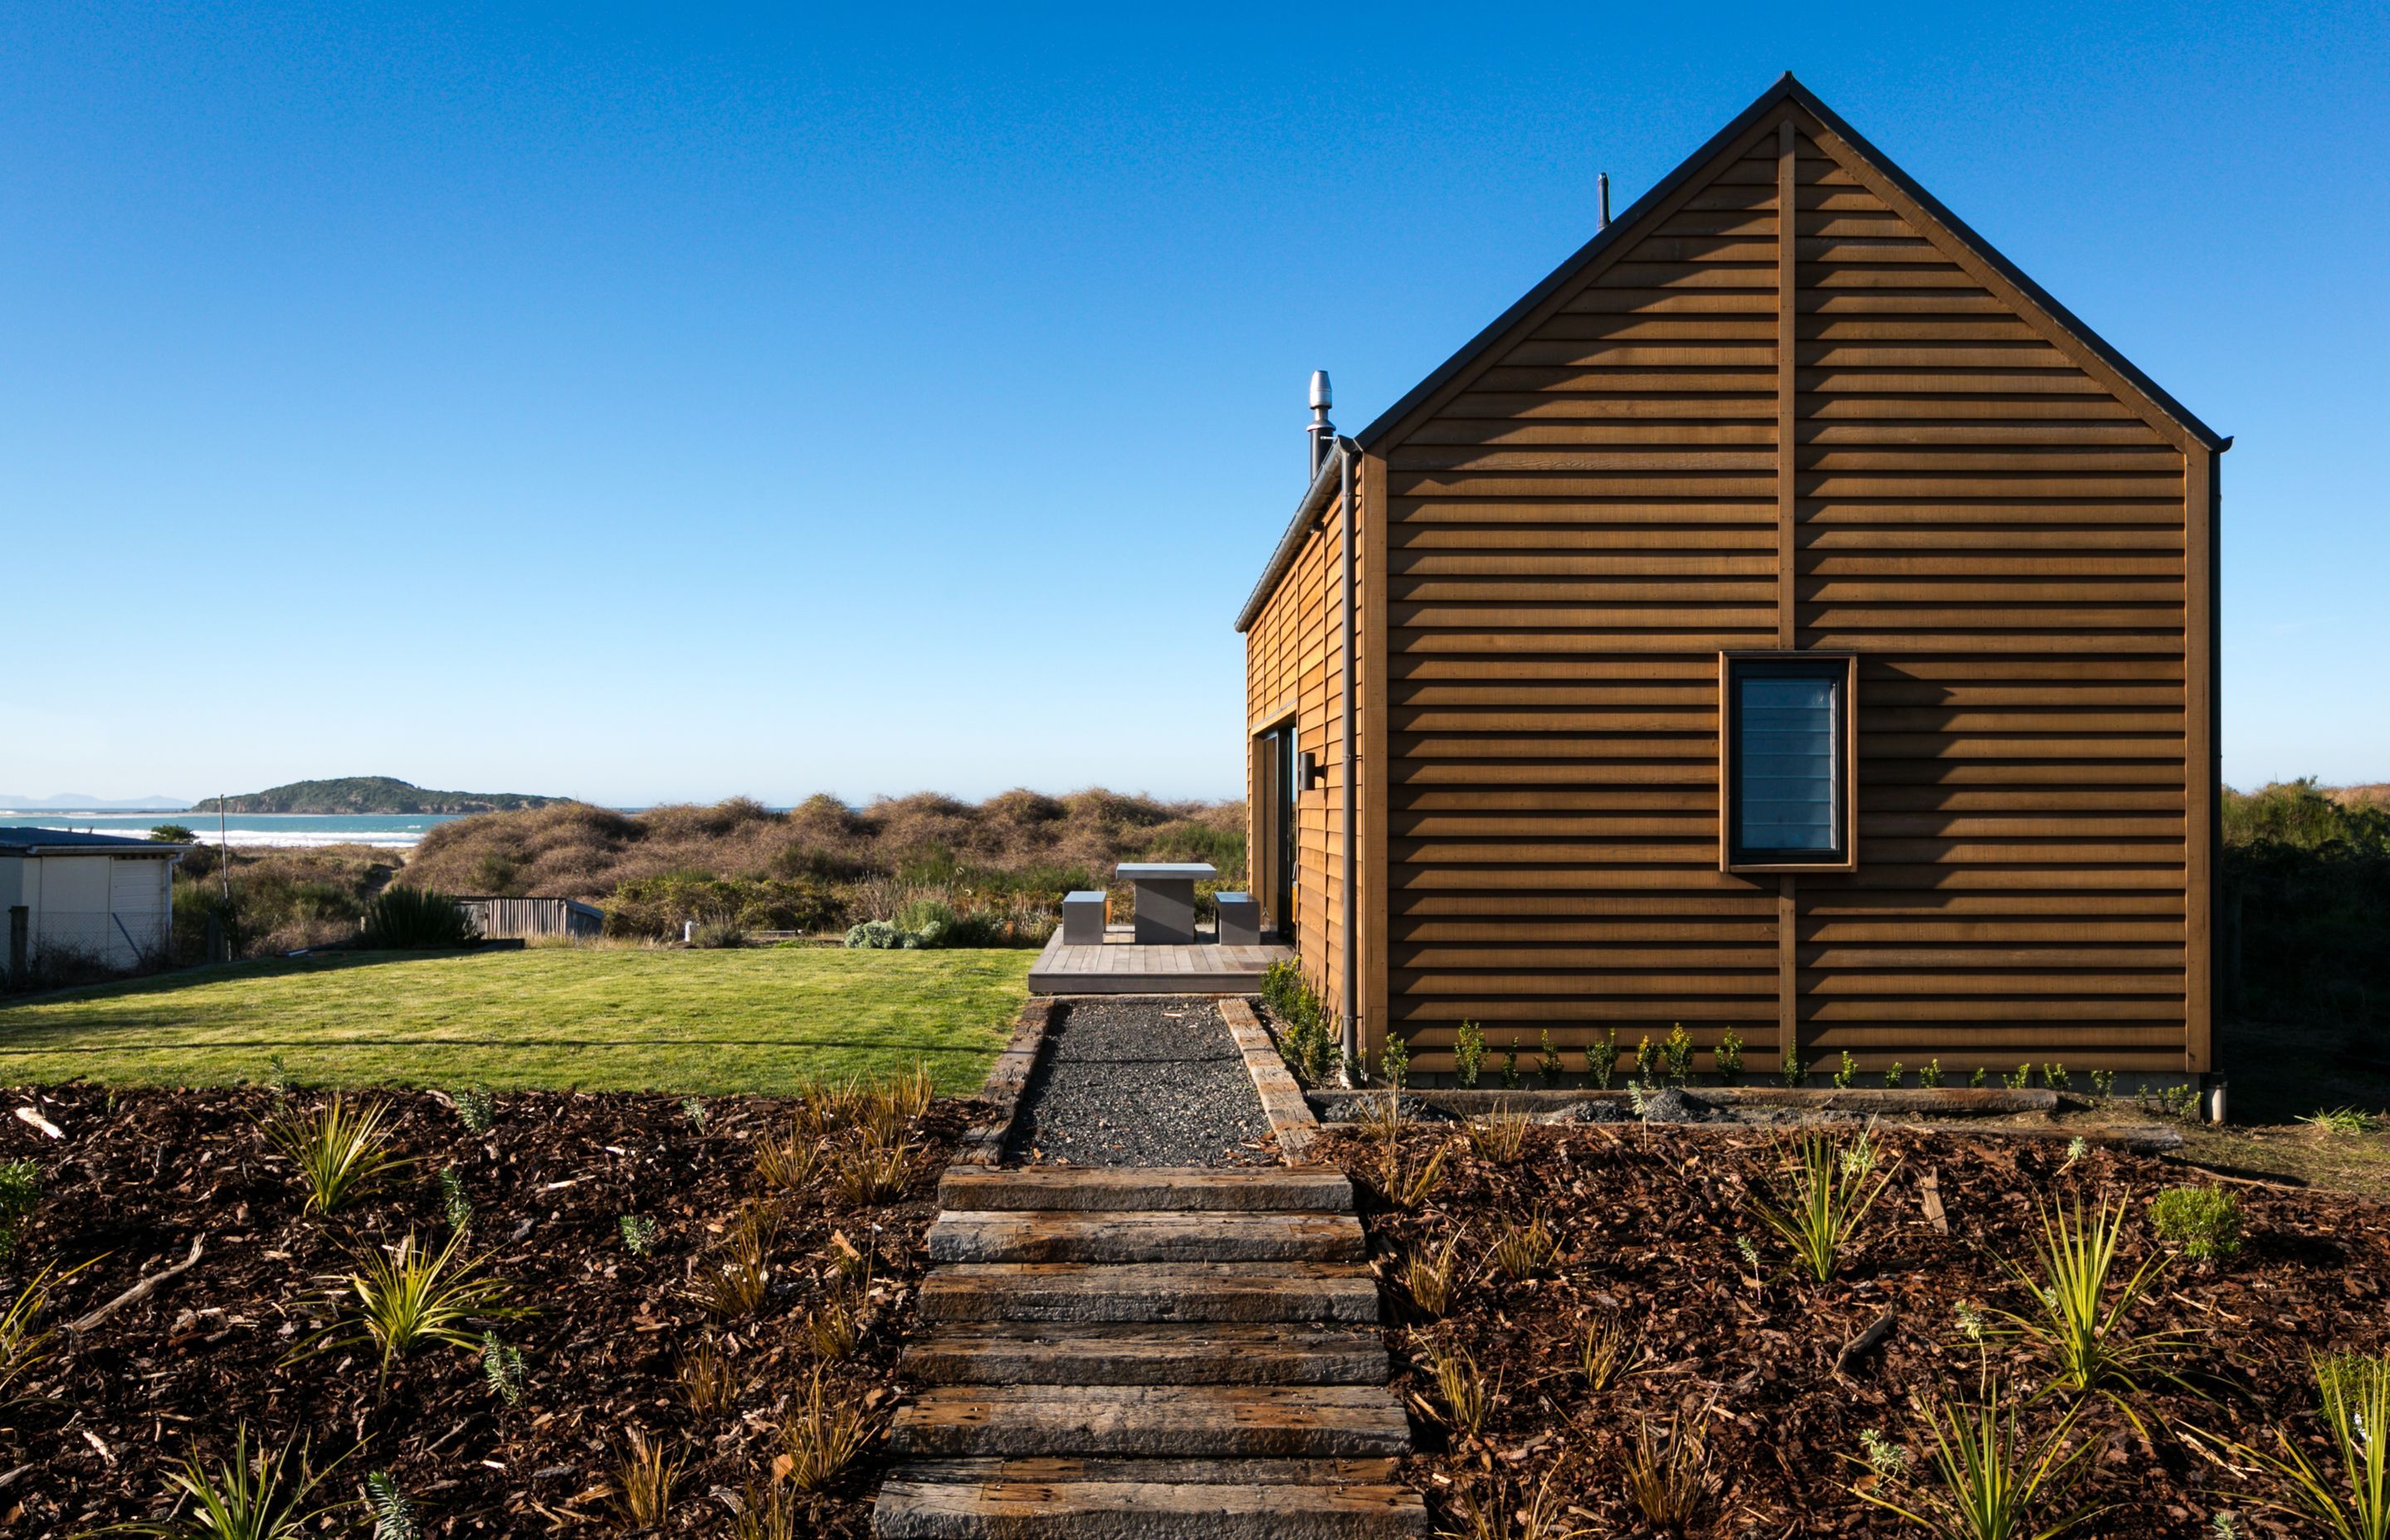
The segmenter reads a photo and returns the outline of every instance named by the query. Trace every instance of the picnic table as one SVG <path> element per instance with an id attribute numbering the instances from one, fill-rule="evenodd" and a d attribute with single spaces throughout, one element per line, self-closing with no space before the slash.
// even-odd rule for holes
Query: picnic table
<path id="1" fill-rule="evenodd" d="M 1197 881 L 1217 879 L 1217 868 L 1209 863 L 1122 863 L 1116 868 L 1116 879 L 1134 885 L 1134 941 L 1140 944 L 1190 944 L 1194 939 L 1194 886 Z"/>

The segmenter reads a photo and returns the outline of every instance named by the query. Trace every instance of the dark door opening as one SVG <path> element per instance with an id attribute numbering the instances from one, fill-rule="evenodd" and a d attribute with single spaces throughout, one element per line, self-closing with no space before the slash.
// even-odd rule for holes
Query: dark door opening
<path id="1" fill-rule="evenodd" d="M 1291 722 L 1257 735 L 1253 747 L 1253 826 L 1258 842 L 1253 864 L 1256 896 L 1262 907 L 1262 928 L 1290 939 L 1294 935 L 1296 847 L 1296 733 Z"/>

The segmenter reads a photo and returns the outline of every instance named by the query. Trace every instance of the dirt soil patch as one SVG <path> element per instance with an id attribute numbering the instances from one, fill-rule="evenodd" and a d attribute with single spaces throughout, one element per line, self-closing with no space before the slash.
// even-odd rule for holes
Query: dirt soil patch
<path id="1" fill-rule="evenodd" d="M 1112 1166 L 1194 1166 L 1274 1161 L 1277 1148 L 1242 1055 L 1214 1003 L 1189 998 L 1077 999 L 1063 1006 L 1027 1087 L 1009 1153 L 1016 1159 Z"/>
<path id="2" fill-rule="evenodd" d="M 1932 1446 L 1910 1407 L 1914 1392 L 1975 1392 L 1984 1366 L 2031 1389 L 2049 1380 L 2028 1347 L 1998 1336 L 1996 1312 L 2030 1306 L 2004 1258 L 2033 1266 L 2039 1201 L 2128 1202 L 2118 1280 L 2158 1248 L 2143 1207 L 2162 1187 L 2205 1183 L 2181 1165 L 2095 1148 L 2070 1161 L 2065 1146 L 1905 1134 L 1882 1135 L 1883 1156 L 1899 1163 L 1855 1257 L 1831 1284 L 1802 1282 L 1744 1202 L 1780 1161 L 1773 1136 L 1742 1128 L 1531 1127 L 1516 1161 L 1478 1154 L 1448 1125 L 1402 1135 L 1413 1169 L 1438 1145 L 1449 1146 L 1446 1177 L 1417 1212 L 1393 1211 L 1376 1192 L 1382 1136 L 1361 1129 L 1327 1133 L 1312 1154 L 1345 1165 L 1360 1188 L 1394 1324 L 1387 1330 L 1423 1443 L 1406 1470 L 1446 1524 L 1466 1531 L 1465 1500 L 1532 1495 L 1545 1481 L 1593 1534 L 1651 1533 L 1623 1493 L 1622 1473 L 1642 1426 L 1682 1416 L 1705 1430 L 1713 1490 L 1690 1534 L 1719 1537 L 1915 1534 L 1852 1493 L 1870 1480 L 1861 1434 L 1873 1429 L 1927 1468 Z M 2178 1432 L 2190 1426 L 2270 1446 L 2269 1424 L 2319 1439 L 2307 1367 L 2309 1350 L 2382 1351 L 2390 1341 L 2390 1205 L 2340 1195 L 2236 1185 L 2245 1219 L 2243 1251 L 2227 1264 L 2171 1261 L 2131 1327 L 2195 1336 L 2180 1367 L 2217 1375 L 2208 1396 L 2160 1386 L 2133 1400 L 2153 1441 L 2102 1400 L 2086 1405 L 2079 1434 L 2096 1443 L 2082 1497 L 2112 1506 L 2082 1535 L 2212 1537 L 2216 1511 L 2240 1508 Z M 1495 1390 L 1480 1434 L 1445 1428 L 1425 1363 L 1430 1341 L 1467 1350 Z M 1444 1319 L 1419 1312 L 1398 1281 L 1401 1257 L 1458 1234 L 1463 1286 Z M 1589 1391 L 1577 1365 L 1587 1327 L 1614 1316 L 1635 1341 L 1635 1370 L 1602 1392 Z M 1523 1277 L 1508 1277 L 1489 1261 L 1497 1236 L 1540 1213 L 1559 1238 L 1559 1255 Z M 1838 1359 L 1890 1309 L 1891 1331 L 1837 1372 Z M 2055 1395 L 2024 1413 L 2028 1429 L 2049 1428 L 2064 1414 Z M 1933 1174 L 1948 1233 L 1928 1222 L 1920 1187 Z M 2288 1534 L 2243 1510 L 2239 1534 Z M 1978 1341 L 1962 1325 L 1962 1306 L 1996 1327 Z M 1757 1277 L 1738 1240 L 1758 1247 Z"/>
<path id="3" fill-rule="evenodd" d="M 789 1104 L 755 1097 L 692 1104 L 661 1096 L 535 1094 L 497 1097 L 495 1124 L 477 1136 L 436 1097 L 391 1095 L 394 1149 L 418 1163 L 328 1220 L 302 1213 L 302 1193 L 257 1127 L 277 1102 L 270 1090 L 117 1091 L 74 1086 L 7 1094 L 8 1110 L 32 1106 L 64 1135 L 56 1140 L 14 1115 L 0 1116 L 0 1159 L 37 1161 L 44 1195 L 1 1275 L 8 1300 L 41 1266 L 90 1264 L 58 1288 L 46 1324 L 57 1329 L 205 1244 L 199 1263 L 81 1337 L 58 1328 L 30 1398 L 0 1411 L 0 1532 L 57 1537 L 167 1511 L 167 1472 L 196 1448 L 212 1466 L 229 1454 L 238 1424 L 271 1447 L 307 1437 L 318 1461 L 347 1455 L 326 1494 L 353 1497 L 368 1470 L 391 1471 L 428 1535 L 625 1533 L 611 1485 L 635 1429 L 686 1464 L 663 1534 L 726 1534 L 732 1495 L 766 1478 L 815 1362 L 801 1329 L 836 1279 L 834 1232 L 874 1258 L 864 1334 L 853 1353 L 824 1370 L 829 1399 L 863 1406 L 880 1422 L 900 1397 L 893 1365 L 912 1316 L 937 1177 L 975 1103 L 940 1100 L 912 1128 L 912 1176 L 902 1198 L 867 1209 L 846 1204 L 822 1176 L 765 1200 L 778 1219 L 765 1302 L 750 1318 L 720 1319 L 687 1295 L 697 1270 L 714 1265 L 741 1206 L 762 1193 L 752 1157 L 758 1136 L 786 1127 Z M 291 1348 L 330 1319 L 335 1276 L 411 1231 L 437 1245 L 449 1236 L 441 1171 L 447 1169 L 471 1205 L 470 1243 L 533 1316 L 491 1323 L 523 1360 L 520 1400 L 494 1394 L 478 1351 L 420 1348 L 377 1386 L 377 1354 L 358 1348 L 286 1365 Z M 880 1476 L 878 1443 L 827 1492 L 796 1500 L 798 1534 L 861 1536 Z M 694 1411 L 681 1397 L 676 1370 L 703 1343 L 728 1359 L 739 1389 L 726 1406 Z M 625 1244 L 624 1215 L 651 1219 L 654 1238 L 642 1255 Z"/>

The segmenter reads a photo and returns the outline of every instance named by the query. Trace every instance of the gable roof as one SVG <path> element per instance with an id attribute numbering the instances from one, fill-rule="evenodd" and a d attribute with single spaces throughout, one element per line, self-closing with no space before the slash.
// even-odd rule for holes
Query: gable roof
<path id="1" fill-rule="evenodd" d="M 1487 360 L 1486 354 L 1606 254 L 1634 238 L 1638 226 L 1770 114 L 1791 102 L 1860 159 L 1923 219 L 1926 238 L 1947 237 L 1998 277 L 2053 340 L 2105 373 L 2150 416 L 2172 426 L 2175 434 L 2215 453 L 2227 450 L 2233 441 L 2207 426 L 1953 213 L 1788 72 L 1568 259 L 1358 434 L 1338 441 L 1347 451 L 1367 452 L 1394 440 L 1448 385 Z M 1338 482 L 1332 455 L 1304 493 L 1282 536 L 1236 621 L 1237 632 L 1249 631 L 1295 558 Z"/>
<path id="2" fill-rule="evenodd" d="M 1392 439 L 1418 410 L 1605 253 L 1632 237 L 1638 224 L 1762 120 L 1786 102 L 1793 103 L 1846 145 L 1944 231 L 2011 286 L 2051 328 L 2113 372 L 2150 407 L 2205 448 L 2220 453 L 2232 443 L 2200 420 L 1915 182 L 1788 72 L 1536 286 L 1357 435 L 1355 441 L 1366 451 Z"/>
<path id="3" fill-rule="evenodd" d="M 192 845 L 119 836 L 32 827 L 0 827 L 0 853 L 14 854 L 82 853 L 140 856 L 177 856 L 192 849 Z"/>

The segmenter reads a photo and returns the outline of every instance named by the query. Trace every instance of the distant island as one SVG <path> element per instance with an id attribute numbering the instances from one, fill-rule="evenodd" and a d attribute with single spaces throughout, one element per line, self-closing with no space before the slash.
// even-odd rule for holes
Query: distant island
<path id="1" fill-rule="evenodd" d="M 476 793 L 426 789 L 389 776 L 353 776 L 299 781 L 254 793 L 200 800 L 187 810 L 193 813 L 328 815 L 427 815 L 469 814 L 533 809 L 568 799 L 517 793 Z"/>

